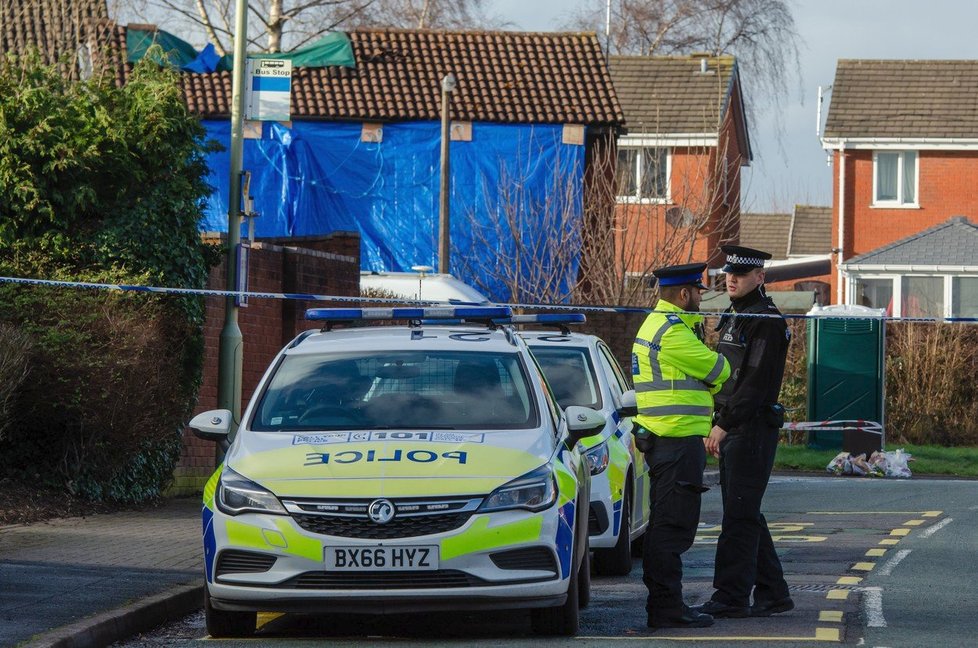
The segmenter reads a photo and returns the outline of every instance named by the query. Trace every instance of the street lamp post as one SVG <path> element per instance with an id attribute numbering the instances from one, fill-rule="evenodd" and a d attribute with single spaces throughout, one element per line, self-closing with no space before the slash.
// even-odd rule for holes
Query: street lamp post
<path id="1" fill-rule="evenodd" d="M 450 219 L 449 215 L 450 175 L 449 145 L 450 137 L 449 127 L 450 121 L 449 110 L 450 94 L 456 87 L 456 77 L 450 72 L 442 78 L 441 85 L 442 92 L 441 115 L 440 174 L 439 212 L 439 229 L 438 250 L 439 272 L 445 274 L 450 272 L 449 264 L 450 260 Z"/>

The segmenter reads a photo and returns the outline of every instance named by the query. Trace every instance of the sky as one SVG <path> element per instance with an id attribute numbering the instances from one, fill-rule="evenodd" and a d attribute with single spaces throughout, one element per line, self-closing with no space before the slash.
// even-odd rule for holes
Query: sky
<path id="1" fill-rule="evenodd" d="M 780 139 L 773 129 L 765 127 L 773 115 L 760 113 L 749 126 L 755 160 L 743 175 L 742 209 L 746 212 L 789 212 L 795 204 L 831 205 L 832 175 L 816 133 L 817 86 L 829 87 L 833 82 L 837 59 L 858 58 L 889 59 L 959 59 L 978 58 L 975 29 L 978 24 L 978 3 L 949 0 L 790 0 L 800 40 L 800 77 L 792 80 L 791 94 L 782 104 L 784 132 Z M 574 8 L 585 5 L 603 7 L 604 0 L 492 0 L 492 12 L 513 21 L 515 28 L 531 31 L 547 31 L 559 29 Z M 823 124 L 832 97 L 828 90 L 822 112 Z M 594 28 L 604 31 L 603 23 Z M 742 76 L 751 73 L 742 69 Z"/>

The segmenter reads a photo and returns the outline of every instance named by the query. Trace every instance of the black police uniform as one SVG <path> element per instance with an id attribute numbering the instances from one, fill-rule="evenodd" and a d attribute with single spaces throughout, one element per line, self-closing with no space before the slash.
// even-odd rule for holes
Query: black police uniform
<path id="1" fill-rule="evenodd" d="M 722 528 L 716 551 L 713 601 L 747 612 L 753 588 L 754 606 L 748 610 L 751 614 L 790 609 L 788 587 L 760 504 L 772 471 L 780 428 L 784 420 L 784 410 L 777 401 L 783 378 L 790 332 L 779 310 L 760 286 L 747 295 L 734 300 L 718 326 L 720 338 L 717 350 L 730 362 L 733 375 L 716 396 L 717 410 L 714 423 L 729 433 L 721 444 L 719 465 L 723 508 Z M 722 246 L 728 257 L 724 272 L 745 272 L 762 265 L 770 254 L 738 246 Z M 772 315 L 776 317 L 737 317 L 735 313 Z"/>

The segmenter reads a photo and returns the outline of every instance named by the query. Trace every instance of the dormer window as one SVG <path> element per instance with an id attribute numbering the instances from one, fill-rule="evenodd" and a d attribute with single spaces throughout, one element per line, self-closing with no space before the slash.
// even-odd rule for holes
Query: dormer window
<path id="1" fill-rule="evenodd" d="M 874 154 L 873 195 L 873 206 L 882 207 L 889 207 L 918 206 L 917 200 L 918 178 L 918 156 L 916 151 L 878 151 Z"/>
<path id="2" fill-rule="evenodd" d="M 662 147 L 646 147 L 626 146 L 619 144 L 616 175 L 617 194 L 619 202 L 654 202 L 663 203 L 669 201 L 669 149 Z"/>

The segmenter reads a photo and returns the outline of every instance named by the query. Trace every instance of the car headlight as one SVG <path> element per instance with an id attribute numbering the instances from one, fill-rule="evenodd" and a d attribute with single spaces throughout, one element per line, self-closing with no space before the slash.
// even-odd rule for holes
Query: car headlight
<path id="1" fill-rule="evenodd" d="M 288 514 L 286 510 L 276 497 L 268 490 L 242 476 L 229 468 L 225 468 L 222 473 L 215 498 L 218 509 L 228 515 L 237 515 L 247 512 L 282 514 Z"/>
<path id="2" fill-rule="evenodd" d="M 546 464 L 498 488 L 489 495 L 479 509 L 480 512 L 498 511 L 512 509 L 525 509 L 531 511 L 539 511 L 550 507 L 557 501 L 557 486 L 550 464 Z"/>
<path id="3" fill-rule="evenodd" d="M 607 442 L 603 442 L 585 452 L 585 456 L 589 469 L 591 475 L 596 475 L 601 473 L 608 467 L 609 461 L 609 452 Z"/>

